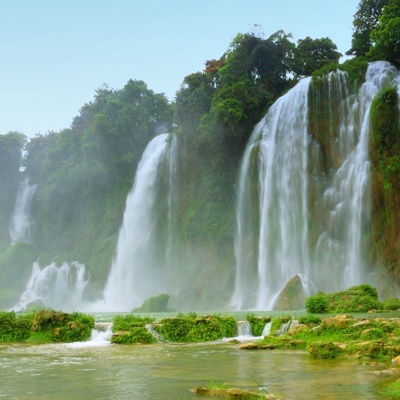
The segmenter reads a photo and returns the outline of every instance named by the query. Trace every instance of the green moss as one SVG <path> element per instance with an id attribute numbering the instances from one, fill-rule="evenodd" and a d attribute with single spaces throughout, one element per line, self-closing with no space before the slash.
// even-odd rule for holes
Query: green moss
<path id="1" fill-rule="evenodd" d="M 132 314 L 122 316 L 118 315 L 114 317 L 113 322 L 113 332 L 120 331 L 129 331 L 135 328 L 140 327 L 144 327 L 148 324 L 152 323 L 156 320 L 152 317 L 147 316 L 143 317 Z"/>
<path id="2" fill-rule="evenodd" d="M 91 331 L 94 326 L 94 320 L 92 316 L 79 313 L 67 314 L 67 313 L 44 310 L 36 313 L 17 315 L 13 312 L 6 312 L 0 313 L 0 342 L 5 342 L 24 341 L 34 343 L 65 342 L 84 341 L 90 338 Z"/>
<path id="3" fill-rule="evenodd" d="M 134 312 L 166 312 L 173 311 L 172 309 L 168 308 L 169 295 L 167 294 L 160 294 L 160 295 L 148 298 L 143 302 L 142 306 L 137 308 L 132 311 Z"/>
<path id="4" fill-rule="evenodd" d="M 400 216 L 397 211 L 400 206 L 400 136 L 398 100 L 397 88 L 387 87 L 380 91 L 372 101 L 370 113 L 371 127 L 370 150 L 372 162 L 372 192 L 371 261 L 380 263 L 400 277 Z"/>
<path id="5" fill-rule="evenodd" d="M 308 347 L 308 351 L 310 358 L 315 359 L 334 359 L 341 355 L 342 351 L 339 346 L 331 342 L 313 342 Z"/>
<path id="6" fill-rule="evenodd" d="M 194 312 L 186 315 L 181 314 L 176 317 L 165 318 L 154 326 L 155 331 L 167 340 L 178 342 L 202 342 L 206 341 L 219 340 L 225 337 L 234 337 L 236 334 L 237 322 L 233 317 L 227 316 L 208 315 L 206 316 L 197 316 Z"/>
<path id="7" fill-rule="evenodd" d="M 305 302 L 307 312 L 314 314 L 321 314 L 328 313 L 329 309 L 327 297 L 324 293 L 320 292 L 318 293 L 308 298 L 307 297 L 306 304 Z"/>
<path id="8" fill-rule="evenodd" d="M 112 343 L 119 344 L 136 344 L 134 343 L 148 344 L 157 342 L 156 338 L 144 327 L 132 327 L 127 334 L 119 335 L 112 338 Z"/>
<path id="9" fill-rule="evenodd" d="M 400 299 L 398 298 L 390 298 L 392 299 L 388 299 L 383 302 L 383 309 L 386 310 L 396 310 L 400 309 Z"/>
<path id="10" fill-rule="evenodd" d="M 251 331 L 254 336 L 261 336 L 264 328 L 267 323 L 271 321 L 271 317 L 267 316 L 264 317 L 256 316 L 252 313 L 248 313 L 246 316 L 246 319 L 249 323 L 251 327 Z"/>

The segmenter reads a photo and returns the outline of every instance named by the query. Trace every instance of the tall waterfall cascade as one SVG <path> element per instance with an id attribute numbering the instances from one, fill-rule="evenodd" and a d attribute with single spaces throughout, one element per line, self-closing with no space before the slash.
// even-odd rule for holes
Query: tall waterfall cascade
<path id="1" fill-rule="evenodd" d="M 170 254 L 170 239 L 166 239 L 159 231 L 161 225 L 165 225 L 170 230 L 172 197 L 171 190 L 172 177 L 167 182 L 168 189 L 160 197 L 160 190 L 163 191 L 160 174 L 160 170 L 168 170 L 172 175 L 175 167 L 175 159 L 176 144 L 174 139 L 168 141 L 169 134 L 161 134 L 153 139 L 148 145 L 143 154 L 137 169 L 132 189 L 128 196 L 122 225 L 119 234 L 115 257 L 111 269 L 104 291 L 104 305 L 107 310 L 128 311 L 141 305 L 148 297 L 168 292 L 168 258 Z M 165 224 L 159 222 L 164 218 Z M 163 197 L 165 204 L 159 199 Z M 166 165 L 170 167 L 160 168 Z"/>
<path id="2" fill-rule="evenodd" d="M 329 75 L 324 100 L 310 102 L 313 84 L 309 78 L 304 79 L 282 97 L 278 99 L 255 129 L 244 154 L 239 178 L 236 223 L 235 249 L 236 265 L 235 285 L 231 305 L 237 309 L 273 309 L 276 299 L 291 277 L 300 275 L 305 293 L 310 294 L 316 289 L 331 292 L 364 282 L 366 272 L 362 255 L 362 233 L 370 218 L 369 113 L 371 102 L 380 89 L 387 86 L 396 86 L 400 89 L 399 72 L 388 62 L 377 62 L 369 65 L 364 82 L 357 94 L 350 94 L 349 86 L 346 73 L 338 71 Z M 322 102 L 327 109 L 331 119 L 326 122 L 325 129 L 329 129 L 330 140 L 323 144 L 318 136 L 318 126 L 311 127 L 310 115 Z M 330 165 L 326 167 L 328 152 Z"/>
<path id="3" fill-rule="evenodd" d="M 11 221 L 9 228 L 9 233 L 12 245 L 18 242 L 29 242 L 30 230 L 30 207 L 32 198 L 36 189 L 36 185 L 30 185 L 27 179 L 24 179 L 19 185 L 16 201 Z"/>
<path id="4" fill-rule="evenodd" d="M 35 307 L 39 306 L 57 310 L 72 311 L 76 311 L 82 309 L 84 291 L 89 280 L 89 275 L 84 264 L 73 262 L 69 264 L 65 262 L 59 267 L 54 262 L 42 269 L 37 261 L 32 266 L 32 273 L 25 290 L 21 296 L 20 301 L 11 309 L 14 311 L 23 311 L 30 306 Z"/>

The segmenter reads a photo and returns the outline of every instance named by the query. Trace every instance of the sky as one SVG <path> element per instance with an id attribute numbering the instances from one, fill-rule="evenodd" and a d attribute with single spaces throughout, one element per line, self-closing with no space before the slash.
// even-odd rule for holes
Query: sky
<path id="1" fill-rule="evenodd" d="M 293 35 L 293 42 L 306 37 L 316 38 L 329 37 L 343 55 L 351 46 L 353 16 L 360 0 L 115 0 L 0 0 L 0 135 L 16 130 L 32 138 L 37 133 L 45 134 L 50 131 L 59 131 L 69 127 L 83 105 L 92 101 L 96 90 L 105 84 L 114 89 L 122 89 L 129 79 L 143 80 L 155 93 L 164 93 L 172 102 L 185 76 L 203 70 L 205 61 L 221 57 L 237 34 L 249 32 L 260 33 L 260 28 L 266 38 L 280 29 Z"/>

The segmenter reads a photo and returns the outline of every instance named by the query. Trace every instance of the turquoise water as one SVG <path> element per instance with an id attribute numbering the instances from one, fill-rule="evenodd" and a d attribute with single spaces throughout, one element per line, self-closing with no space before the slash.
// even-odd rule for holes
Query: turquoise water
<path id="1" fill-rule="evenodd" d="M 345 360 L 310 360 L 305 352 L 295 351 L 251 351 L 239 350 L 237 345 L 219 342 L 204 344 L 178 344 L 163 343 L 152 345 L 118 345 L 85 343 L 75 344 L 29 345 L 24 344 L 0 345 L 0 399 L 54 399 L 58 400 L 119 399 L 195 399 L 200 397 L 190 391 L 194 386 L 214 383 L 256 390 L 261 386 L 268 388 L 268 392 L 282 395 L 292 400 L 307 399 L 380 399 L 375 392 L 376 383 L 384 378 L 375 372 L 392 366 L 388 364 L 375 365 Z"/>

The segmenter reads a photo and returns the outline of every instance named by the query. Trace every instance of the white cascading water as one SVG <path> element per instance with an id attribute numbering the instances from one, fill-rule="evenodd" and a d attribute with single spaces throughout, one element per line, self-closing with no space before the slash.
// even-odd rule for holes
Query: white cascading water
<path id="1" fill-rule="evenodd" d="M 273 105 L 265 117 L 258 125 L 252 135 L 243 161 L 240 179 L 235 248 L 237 265 L 235 290 L 232 301 L 234 307 L 238 309 L 271 309 L 276 295 L 286 282 L 294 275 L 300 273 L 308 275 L 309 261 L 307 238 L 307 147 L 308 143 L 307 124 L 307 95 L 310 79 L 304 79 Z M 258 164 L 258 199 L 254 200 L 249 194 L 250 186 L 257 182 L 250 182 L 252 175 L 251 164 L 255 156 Z M 258 226 L 251 219 L 257 206 L 259 211 Z M 251 273 L 251 262 L 255 259 L 257 274 Z"/>
<path id="2" fill-rule="evenodd" d="M 70 311 L 74 311 L 81 310 L 83 302 L 83 294 L 86 286 L 89 280 L 89 275 L 84 265 L 74 261 L 70 264 L 64 263 L 59 267 L 53 263 L 41 269 L 39 263 L 35 262 L 32 269 L 32 273 L 25 290 L 21 296 L 20 301 L 11 309 L 14 311 L 22 311 L 31 306 L 36 307 L 38 306 L 57 310 Z"/>
<path id="3" fill-rule="evenodd" d="M 159 177 L 160 169 L 163 160 L 168 159 L 167 152 L 169 147 L 168 134 L 163 134 L 154 138 L 148 145 L 138 166 L 132 190 L 128 196 L 122 226 L 120 230 L 115 256 L 104 292 L 104 305 L 107 310 L 118 311 L 130 311 L 135 307 L 139 306 L 149 297 L 165 292 L 166 276 L 165 265 L 156 265 L 160 253 L 165 253 L 160 257 L 167 263 L 167 250 L 163 251 L 159 248 L 155 234 L 156 225 L 155 212 L 155 205 L 157 197 L 157 178 Z"/>
<path id="4" fill-rule="evenodd" d="M 30 232 L 30 207 L 32 198 L 36 189 L 36 185 L 30 185 L 27 179 L 26 179 L 20 183 L 18 189 L 15 207 L 13 213 L 12 218 L 9 229 L 9 233 L 12 245 L 18 242 L 29 242 Z"/>
<path id="5" fill-rule="evenodd" d="M 335 95 L 340 97 L 339 124 L 339 134 L 331 142 L 333 157 L 339 163 L 330 176 L 324 176 L 325 188 L 321 198 L 316 200 L 317 208 L 322 214 L 326 214 L 326 224 L 321 230 L 315 249 L 311 249 L 308 236 L 310 211 L 308 202 L 309 168 L 319 163 L 314 159 L 308 127 L 307 96 L 310 80 L 304 79 L 273 105 L 253 133 L 245 153 L 240 174 L 237 215 L 237 230 L 235 244 L 236 266 L 236 277 L 232 305 L 237 309 L 272 309 L 277 296 L 291 277 L 297 274 L 318 289 L 330 292 L 363 282 L 365 273 L 361 251 L 362 224 L 369 220 L 370 204 L 369 183 L 369 172 L 370 166 L 368 149 L 369 133 L 369 111 L 372 100 L 380 89 L 389 85 L 400 87 L 398 71 L 388 62 L 378 62 L 370 64 L 366 75 L 366 80 L 356 96 L 350 96 L 346 90 L 346 74 L 337 72 L 338 78 L 330 80 L 337 83 Z M 259 213 L 259 222 L 253 217 Z"/>

